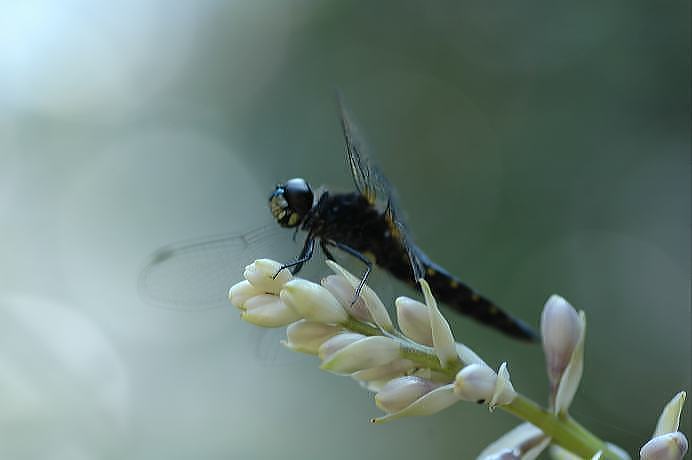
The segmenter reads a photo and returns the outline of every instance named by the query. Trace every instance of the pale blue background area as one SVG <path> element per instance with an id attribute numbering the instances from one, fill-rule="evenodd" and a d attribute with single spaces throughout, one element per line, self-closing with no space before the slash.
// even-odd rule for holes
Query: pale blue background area
<path id="1" fill-rule="evenodd" d="M 209 234 L 243 231 L 269 221 L 266 197 L 276 181 L 299 175 L 340 190 L 350 188 L 332 90 L 340 86 L 401 198 L 418 242 L 434 259 L 536 326 L 543 302 L 556 291 L 588 314 L 585 378 L 572 414 L 597 433 L 635 453 L 651 432 L 661 408 L 680 389 L 690 389 L 690 83 L 689 4 L 685 2 L 611 2 L 604 4 L 450 2 L 347 2 L 287 1 L 119 2 L 6 2 L 0 6 L 0 457 L 11 459 L 66 459 L 469 458 L 517 423 L 507 414 L 464 403 L 433 417 L 373 426 L 367 420 L 379 414 L 370 395 L 350 380 L 319 371 L 314 358 L 293 355 L 273 345 L 278 336 L 261 336 L 230 308 L 189 314 L 148 307 L 136 293 L 136 278 L 148 253 L 165 243 Z M 508 360 L 515 388 L 540 401 L 545 400 L 546 382 L 540 348 L 521 345 L 451 314 L 455 334 L 494 364 Z M 410 292 L 384 282 L 387 295 Z M 689 438 L 690 416 L 686 408 L 683 425 Z"/>

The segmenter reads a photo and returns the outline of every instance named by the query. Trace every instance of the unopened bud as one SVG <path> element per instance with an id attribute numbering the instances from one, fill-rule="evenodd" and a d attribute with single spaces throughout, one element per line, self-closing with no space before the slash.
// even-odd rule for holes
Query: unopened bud
<path id="1" fill-rule="evenodd" d="M 345 333 L 340 333 L 326 340 L 318 349 L 318 355 L 320 359 L 324 361 L 330 359 L 332 355 L 349 345 L 366 337 L 365 335 L 356 333 L 344 332 Z"/>
<path id="2" fill-rule="evenodd" d="M 307 320 L 326 323 L 339 323 L 347 320 L 348 316 L 336 298 L 326 289 L 318 284 L 302 279 L 294 279 L 285 284 L 280 294 L 281 299 L 301 316 Z"/>
<path id="3" fill-rule="evenodd" d="M 501 365 L 501 372 L 499 376 L 490 368 L 484 365 L 478 364 L 470 364 L 459 371 L 456 377 L 454 385 L 454 391 L 459 398 L 467 401 L 471 401 L 479 403 L 488 403 L 491 408 L 497 405 L 503 405 L 508 404 L 516 397 L 516 393 L 513 388 L 509 379 L 506 369 L 506 364 Z"/>
<path id="4" fill-rule="evenodd" d="M 401 330 L 407 337 L 418 343 L 429 346 L 433 346 L 432 333 L 430 322 L 429 308 L 424 304 L 411 298 L 402 296 L 397 298 L 395 301 L 398 323 Z"/>
<path id="5" fill-rule="evenodd" d="M 431 391 L 426 392 L 421 396 L 413 401 L 408 405 L 397 411 L 389 413 L 381 417 L 372 420 L 373 423 L 383 423 L 404 417 L 419 416 L 427 416 L 438 412 L 454 404 L 459 401 L 453 390 L 453 384 L 447 384 L 436 388 Z"/>
<path id="6" fill-rule="evenodd" d="M 353 298 L 355 290 L 351 285 L 344 277 L 337 275 L 331 275 L 321 280 L 322 286 L 329 290 L 349 314 L 356 319 L 363 321 L 372 322 L 372 318 L 364 301 L 360 295 L 354 303 Z"/>
<path id="7" fill-rule="evenodd" d="M 448 323 L 439 310 L 437 303 L 430 289 L 429 285 L 425 279 L 418 280 L 424 296 L 426 305 L 428 308 L 430 324 L 432 335 L 433 346 L 440 362 L 444 366 L 460 362 L 459 357 L 456 351 L 456 343 Z"/>
<path id="8" fill-rule="evenodd" d="M 287 306 L 278 296 L 269 294 L 262 294 L 249 298 L 243 305 L 244 310 L 241 314 L 241 319 L 255 325 L 269 328 L 282 327 L 292 323 L 300 319 L 300 316 L 292 309 Z"/>
<path id="9" fill-rule="evenodd" d="M 407 359 L 397 359 L 387 364 L 365 369 L 356 372 L 351 376 L 355 379 L 361 381 L 370 381 L 390 379 L 402 376 L 414 367 L 414 363 Z"/>
<path id="10" fill-rule="evenodd" d="M 326 341 L 340 332 L 341 328 L 334 326 L 312 321 L 301 320 L 289 325 L 286 331 L 287 339 L 283 344 L 294 351 L 312 354 L 317 354 L 320 347 Z"/>
<path id="11" fill-rule="evenodd" d="M 658 420 L 656 428 L 653 437 L 663 434 L 677 431 L 679 427 L 680 415 L 683 408 L 686 397 L 686 392 L 682 391 L 675 395 L 672 399 L 664 408 Z"/>
<path id="12" fill-rule="evenodd" d="M 382 329 L 386 331 L 392 331 L 394 328 L 386 308 L 375 292 L 365 283 L 360 292 L 360 296 L 364 301 L 373 322 Z M 351 285 L 354 290 L 360 285 L 361 280 L 353 275 L 335 262 L 327 259 L 326 264 L 335 274 L 343 276 Z"/>
<path id="13" fill-rule="evenodd" d="M 570 359 L 579 339 L 582 325 L 576 310 L 563 298 L 557 295 L 552 295 L 546 303 L 541 316 L 541 330 L 544 350 L 546 358 L 548 376 L 553 387 L 557 385 Z"/>
<path id="14" fill-rule="evenodd" d="M 269 259 L 259 259 L 246 267 L 243 276 L 256 288 L 266 293 L 278 294 L 286 283 L 291 280 L 292 275 L 288 269 L 280 270 L 282 266 L 279 262 Z"/>
<path id="15" fill-rule="evenodd" d="M 429 380 L 414 376 L 403 376 L 392 380 L 385 385 L 375 396 L 376 405 L 382 410 L 389 413 L 397 412 L 405 408 L 424 395 L 442 385 Z"/>
<path id="16" fill-rule="evenodd" d="M 684 434 L 680 432 L 673 432 L 654 437 L 641 448 L 639 457 L 643 460 L 679 460 L 684 457 L 688 449 L 688 442 Z"/>
<path id="17" fill-rule="evenodd" d="M 249 298 L 265 293 L 253 286 L 248 280 L 244 280 L 238 283 L 237 283 L 230 288 L 228 295 L 230 303 L 240 310 L 245 310 L 244 304 Z"/>
<path id="18" fill-rule="evenodd" d="M 333 354 L 323 361 L 321 368 L 339 374 L 351 374 L 358 371 L 386 364 L 401 357 L 401 348 L 398 342 L 390 338 L 379 336 L 375 336 L 362 339 L 348 345 Z"/>
<path id="19" fill-rule="evenodd" d="M 497 378 L 497 374 L 490 368 L 479 364 L 471 364 L 460 370 L 457 374 L 454 385 L 454 390 L 456 394 L 460 399 L 479 403 L 484 403 L 490 400 L 494 391 Z"/>

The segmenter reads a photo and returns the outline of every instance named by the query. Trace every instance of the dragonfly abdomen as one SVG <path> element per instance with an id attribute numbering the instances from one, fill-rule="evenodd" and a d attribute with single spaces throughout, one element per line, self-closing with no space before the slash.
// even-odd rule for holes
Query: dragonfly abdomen
<path id="1" fill-rule="evenodd" d="M 498 330 L 509 336 L 528 341 L 535 341 L 537 337 L 532 329 L 522 321 L 511 316 L 488 299 L 479 294 L 442 268 L 431 263 L 424 263 L 425 271 L 425 277 L 428 282 L 433 293 L 437 299 L 462 314 L 469 316 L 482 323 Z"/>

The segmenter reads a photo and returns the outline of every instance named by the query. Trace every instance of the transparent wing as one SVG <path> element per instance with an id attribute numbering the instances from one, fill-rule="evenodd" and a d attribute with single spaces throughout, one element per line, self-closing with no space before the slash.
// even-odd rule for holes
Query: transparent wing
<path id="1" fill-rule="evenodd" d="M 177 310 L 202 310 L 228 306 L 227 293 L 230 286 L 241 281 L 244 267 L 258 258 L 270 258 L 280 261 L 288 261 L 299 253 L 299 244 L 293 241 L 291 232 L 272 224 L 241 234 L 222 236 L 211 236 L 167 245 L 160 248 L 151 255 L 140 273 L 138 284 L 140 294 L 147 302 L 162 308 Z"/>
<path id="2" fill-rule="evenodd" d="M 426 256 L 415 245 L 398 202 L 397 192 L 388 180 L 370 154 L 366 143 L 360 134 L 358 128 L 344 102 L 341 93 L 337 91 L 337 100 L 346 149 L 347 161 L 357 190 L 373 205 L 380 203 L 385 206 L 385 215 L 389 223 L 392 233 L 397 236 L 408 253 L 409 257 L 416 279 L 423 277 L 424 273 L 421 260 Z"/>

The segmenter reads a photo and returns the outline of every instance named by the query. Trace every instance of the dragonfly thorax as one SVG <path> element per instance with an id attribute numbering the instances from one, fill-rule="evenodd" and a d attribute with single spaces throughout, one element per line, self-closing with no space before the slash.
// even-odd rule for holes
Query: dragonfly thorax
<path id="1" fill-rule="evenodd" d="M 287 181 L 283 184 L 278 184 L 269 198 L 269 204 L 272 214 L 278 223 L 284 227 L 295 227 L 302 222 L 312 207 L 314 195 L 308 183 L 303 178 L 295 178 Z"/>

